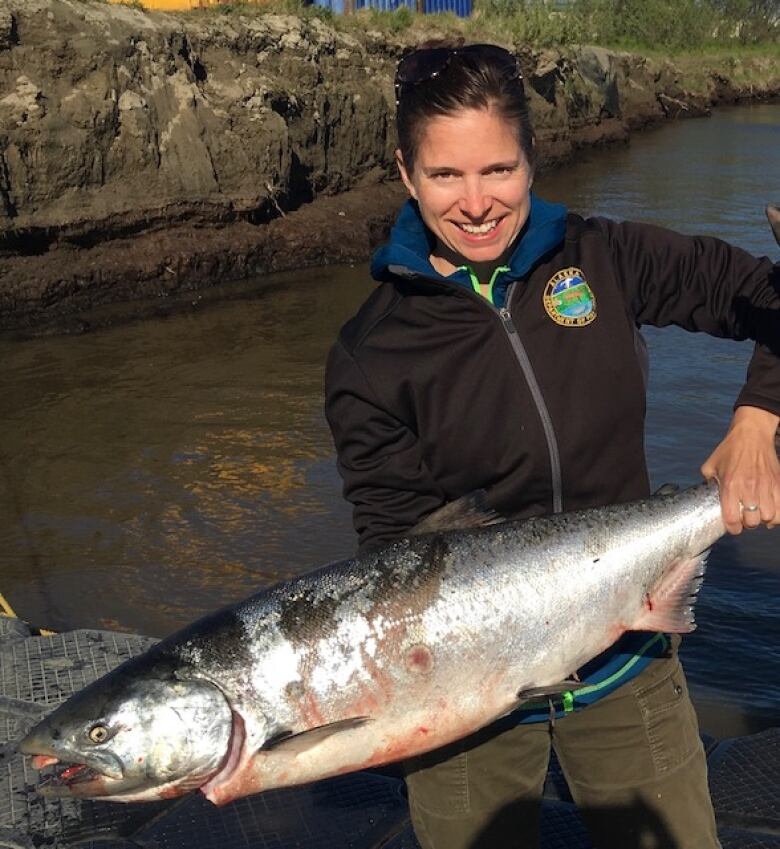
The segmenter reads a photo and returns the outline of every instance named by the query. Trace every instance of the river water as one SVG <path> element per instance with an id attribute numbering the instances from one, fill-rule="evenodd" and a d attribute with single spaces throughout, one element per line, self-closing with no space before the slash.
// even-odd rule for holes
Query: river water
<path id="1" fill-rule="evenodd" d="M 330 439 L 321 408 L 323 362 L 336 331 L 371 289 L 366 266 L 281 274 L 225 290 L 231 299 L 193 312 L 128 324 L 83 336 L 0 342 L 0 589 L 23 618 L 52 628 L 103 627 L 163 635 L 203 613 L 308 568 L 350 554 L 354 546 L 348 508 L 341 499 Z M 596 213 L 723 237 L 757 254 L 779 254 L 762 213 L 765 202 L 780 200 L 780 105 L 761 105 L 722 110 L 709 119 L 685 122 L 636 136 L 628 147 L 584 154 L 578 163 L 537 180 L 537 192 L 585 214 Z M 697 610 L 699 630 L 685 640 L 683 652 L 704 729 L 718 735 L 745 733 L 776 723 L 780 698 L 780 531 L 761 530 L 716 544 Z M 647 444 L 653 482 L 695 483 L 700 465 L 726 429 L 752 346 L 690 335 L 673 329 L 647 330 L 652 359 Z"/>

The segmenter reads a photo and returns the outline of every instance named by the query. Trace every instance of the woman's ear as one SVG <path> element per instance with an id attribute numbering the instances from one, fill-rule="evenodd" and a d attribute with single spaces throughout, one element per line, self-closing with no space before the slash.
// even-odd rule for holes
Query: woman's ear
<path id="1" fill-rule="evenodd" d="M 395 150 L 395 157 L 401 178 L 403 182 L 413 199 L 417 200 L 417 194 L 413 182 L 404 162 L 401 150 L 399 148 Z"/>

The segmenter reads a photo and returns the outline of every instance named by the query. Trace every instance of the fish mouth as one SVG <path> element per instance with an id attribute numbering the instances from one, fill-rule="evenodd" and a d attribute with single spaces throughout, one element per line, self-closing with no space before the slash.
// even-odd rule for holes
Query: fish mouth
<path id="1" fill-rule="evenodd" d="M 37 791 L 46 796 L 87 796 L 108 795 L 115 788 L 126 784 L 124 772 L 119 763 L 111 763 L 108 758 L 96 762 L 93 758 L 89 764 L 69 753 L 35 753 L 27 740 L 19 748 L 23 753 L 32 755 L 31 766 L 41 773 L 41 782 Z"/>
<path id="2" fill-rule="evenodd" d="M 65 796 L 94 795 L 97 789 L 102 789 L 101 796 L 110 792 L 108 783 L 117 780 L 88 764 L 64 761 L 48 756 L 34 756 L 32 763 L 33 767 L 41 771 L 41 782 L 37 791 L 43 795 L 54 797 Z"/>

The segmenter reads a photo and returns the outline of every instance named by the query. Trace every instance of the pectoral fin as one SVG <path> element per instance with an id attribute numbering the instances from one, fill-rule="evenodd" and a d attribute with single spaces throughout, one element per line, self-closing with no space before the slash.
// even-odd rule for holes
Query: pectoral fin
<path id="1" fill-rule="evenodd" d="M 506 520 L 486 504 L 486 490 L 476 490 L 471 493 L 446 504 L 432 513 L 422 520 L 407 533 L 412 536 L 458 529 L 486 527 Z"/>
<path id="2" fill-rule="evenodd" d="M 291 730 L 278 733 L 264 743 L 262 747 L 262 751 L 283 751 L 289 754 L 299 754 L 317 745 L 332 735 L 341 731 L 353 729 L 361 726 L 370 721 L 370 717 L 361 716 L 338 721 L 322 726 L 295 733 Z"/>
<path id="3" fill-rule="evenodd" d="M 709 550 L 696 557 L 679 560 L 672 564 L 659 583 L 646 594 L 644 605 L 635 622 L 630 625 L 631 630 L 664 631 L 672 633 L 687 633 L 695 630 L 693 606 L 702 583 Z"/>
<path id="4" fill-rule="evenodd" d="M 583 683 L 572 678 L 546 686 L 534 688 L 530 688 L 519 691 L 517 695 L 519 700 L 523 702 L 541 699 L 560 697 L 561 693 L 575 691 L 585 686 Z"/>

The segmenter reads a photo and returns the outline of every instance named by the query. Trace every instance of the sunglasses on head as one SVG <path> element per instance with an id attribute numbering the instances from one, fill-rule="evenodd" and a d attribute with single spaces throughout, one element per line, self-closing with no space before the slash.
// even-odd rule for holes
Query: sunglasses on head
<path id="1" fill-rule="evenodd" d="M 401 94 L 404 86 L 415 85 L 435 78 L 445 71 L 455 56 L 472 57 L 494 66 L 507 75 L 506 79 L 522 79 L 522 74 L 516 56 L 504 48 L 490 44 L 474 44 L 456 48 L 442 47 L 423 48 L 416 50 L 406 56 L 399 62 L 394 81 L 397 106 L 400 102 Z"/>

